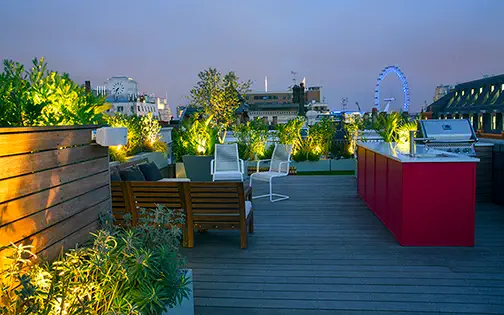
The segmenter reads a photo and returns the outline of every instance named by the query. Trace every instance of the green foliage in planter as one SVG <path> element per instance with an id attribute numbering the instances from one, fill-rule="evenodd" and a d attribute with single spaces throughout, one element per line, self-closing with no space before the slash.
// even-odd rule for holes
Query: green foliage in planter
<path id="1" fill-rule="evenodd" d="M 359 139 L 359 132 L 364 131 L 365 127 L 364 119 L 358 114 L 353 114 L 346 117 L 344 124 L 345 138 L 349 143 L 347 155 L 353 155 L 356 150 L 357 142 Z"/>
<path id="2" fill-rule="evenodd" d="M 92 94 L 71 80 L 67 74 L 62 75 L 56 72 L 47 70 L 47 65 L 42 58 L 33 60 L 33 64 L 30 70 L 25 70 L 24 66 L 19 63 L 8 60 L 4 60 L 4 71 L 0 75 L 0 126 L 39 126 L 62 125 L 80 125 L 103 124 L 103 112 L 110 108 L 110 104 L 105 103 L 105 98 Z"/>
<path id="3" fill-rule="evenodd" d="M 51 264 L 31 264 L 27 257 L 33 256 L 28 247 L 10 245 L 15 249 L 10 266 L 0 274 L 0 313 L 8 315 L 21 314 L 73 315 L 80 314 L 159 314 L 168 307 L 179 304 L 188 294 L 186 286 L 190 281 L 181 270 L 185 265 L 185 261 L 178 254 L 181 232 L 177 226 L 183 222 L 179 212 L 172 211 L 163 206 L 158 206 L 155 210 L 141 212 L 140 224 L 135 228 L 116 228 L 100 230 L 93 234 L 93 239 L 88 246 L 70 250 L 59 259 Z"/>
<path id="4" fill-rule="evenodd" d="M 336 126 L 334 122 L 327 118 L 323 118 L 321 121 L 316 123 L 309 128 L 309 136 L 312 140 L 312 147 L 313 153 L 318 155 L 323 154 L 328 158 L 329 153 L 331 149 L 333 136 L 336 131 Z"/>
<path id="5" fill-rule="evenodd" d="M 267 152 L 268 130 L 269 130 L 268 126 L 263 119 L 257 118 L 254 120 L 246 122 L 248 123 L 235 125 L 233 128 L 234 135 L 237 139 L 240 158 L 247 160 L 251 160 L 264 159 Z"/>
<path id="6" fill-rule="evenodd" d="M 151 112 L 147 116 L 128 115 L 117 113 L 115 115 L 106 117 L 106 120 L 109 125 L 113 127 L 124 127 L 128 128 L 128 133 L 127 144 L 124 146 L 110 148 L 109 153 L 110 151 L 111 160 L 116 161 L 124 162 L 128 156 L 131 156 L 141 152 L 159 152 L 166 153 L 168 149 L 166 143 L 162 141 L 159 133 L 161 129 L 158 121 L 154 119 Z"/>
<path id="7" fill-rule="evenodd" d="M 212 116 L 210 116 L 205 119 L 196 113 L 192 118 L 184 121 L 180 127 L 172 132 L 173 140 L 173 148 L 175 157 L 177 162 L 182 162 L 182 156 L 187 155 L 212 155 L 214 151 L 218 132 L 211 124 Z"/>
<path id="8" fill-rule="evenodd" d="M 190 106 L 202 107 L 204 117 L 214 117 L 210 122 L 212 127 L 217 129 L 218 141 L 223 144 L 226 137 L 227 131 L 236 120 L 236 111 L 242 101 L 241 96 L 248 92 L 251 84 L 251 80 L 244 82 L 239 82 L 238 76 L 233 72 L 229 72 L 223 76 L 216 68 L 210 68 L 200 72 L 198 75 L 199 80 L 190 92 Z"/>
<path id="9" fill-rule="evenodd" d="M 374 126 L 374 128 L 377 132 L 384 140 L 386 142 L 390 142 L 405 143 L 409 141 L 409 131 L 417 131 L 417 121 L 410 122 L 407 117 L 406 117 L 397 112 L 391 112 L 390 114 L 380 113 Z"/>
<path id="10" fill-rule="evenodd" d="M 311 135 L 309 135 L 303 139 L 300 135 L 298 139 L 294 144 L 292 156 L 292 159 L 297 162 L 306 161 L 316 161 L 320 160 L 320 156 L 321 154 L 317 147 L 316 143 Z"/>
<path id="11" fill-rule="evenodd" d="M 305 123 L 305 119 L 301 117 L 297 117 L 297 118 L 290 120 L 286 123 L 277 125 L 277 134 L 280 144 L 294 144 L 293 150 L 295 150 L 295 142 L 300 138 L 300 134 L 301 130 Z"/>

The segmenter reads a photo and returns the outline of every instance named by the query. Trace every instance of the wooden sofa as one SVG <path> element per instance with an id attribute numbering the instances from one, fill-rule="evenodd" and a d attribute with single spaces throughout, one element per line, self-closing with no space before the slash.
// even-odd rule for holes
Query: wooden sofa
<path id="1" fill-rule="evenodd" d="M 253 233 L 253 212 L 250 187 L 246 193 L 242 182 L 156 182 L 112 181 L 112 210 L 118 224 L 122 224 L 122 217 L 127 213 L 131 214 L 132 224 L 135 225 L 138 221 L 138 209 L 143 208 L 152 208 L 161 203 L 172 209 L 184 209 L 186 217 L 186 223 L 184 229 L 184 245 L 190 248 L 194 247 L 194 228 L 203 229 L 217 229 L 221 230 L 240 229 L 240 240 L 241 248 L 247 248 L 247 231 Z"/>

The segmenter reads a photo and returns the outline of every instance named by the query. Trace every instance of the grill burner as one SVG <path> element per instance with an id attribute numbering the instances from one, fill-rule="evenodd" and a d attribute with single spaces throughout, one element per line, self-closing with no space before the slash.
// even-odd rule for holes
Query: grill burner
<path id="1" fill-rule="evenodd" d="M 476 154 L 474 147 L 474 143 L 478 141 L 473 128 L 469 120 L 465 119 L 435 119 L 431 120 L 420 120 L 420 130 L 422 134 L 422 138 L 428 138 L 425 142 L 426 147 L 439 150 L 470 156 L 475 156 Z"/>

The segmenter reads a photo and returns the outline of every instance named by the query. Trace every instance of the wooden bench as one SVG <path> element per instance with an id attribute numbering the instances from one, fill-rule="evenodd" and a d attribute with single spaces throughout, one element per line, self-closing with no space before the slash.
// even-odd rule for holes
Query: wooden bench
<path id="1" fill-rule="evenodd" d="M 190 248 L 194 247 L 194 228 L 203 229 L 240 229 L 241 248 L 247 248 L 247 229 L 251 234 L 253 230 L 253 213 L 250 188 L 246 194 L 242 182 L 197 183 L 187 182 L 148 182 L 124 181 L 120 182 L 112 181 L 111 185 L 112 189 L 112 211 L 118 225 L 124 224 L 123 218 L 124 214 L 131 214 L 132 225 L 138 224 L 138 211 L 142 208 L 155 208 L 157 203 L 164 205 L 171 209 L 184 209 L 186 216 L 186 224 L 184 228 L 184 245 Z"/>
<path id="2" fill-rule="evenodd" d="M 203 229 L 216 229 L 221 230 L 240 229 L 240 240 L 241 248 L 247 248 L 247 228 L 249 233 L 253 233 L 254 229 L 253 214 L 253 209 L 251 199 L 251 188 L 249 188 L 245 194 L 243 182 L 193 182 L 187 183 L 185 192 L 186 204 L 186 219 L 188 248 L 194 247 L 194 228 Z"/>

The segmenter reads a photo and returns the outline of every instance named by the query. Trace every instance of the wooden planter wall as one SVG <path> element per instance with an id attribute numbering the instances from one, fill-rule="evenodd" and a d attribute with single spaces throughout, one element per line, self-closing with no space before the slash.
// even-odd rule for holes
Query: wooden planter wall
<path id="1" fill-rule="evenodd" d="M 76 126 L 74 127 L 39 127 L 17 128 L 0 128 L 0 248 L 10 243 L 32 245 L 32 251 L 41 257 L 51 260 L 56 259 L 62 249 L 71 248 L 88 240 L 89 233 L 99 228 L 99 214 L 111 210 L 108 148 L 90 144 L 92 131 L 97 126 Z M 0 271 L 3 266 L 2 262 L 10 253 L 5 249 L 0 252 Z"/>

